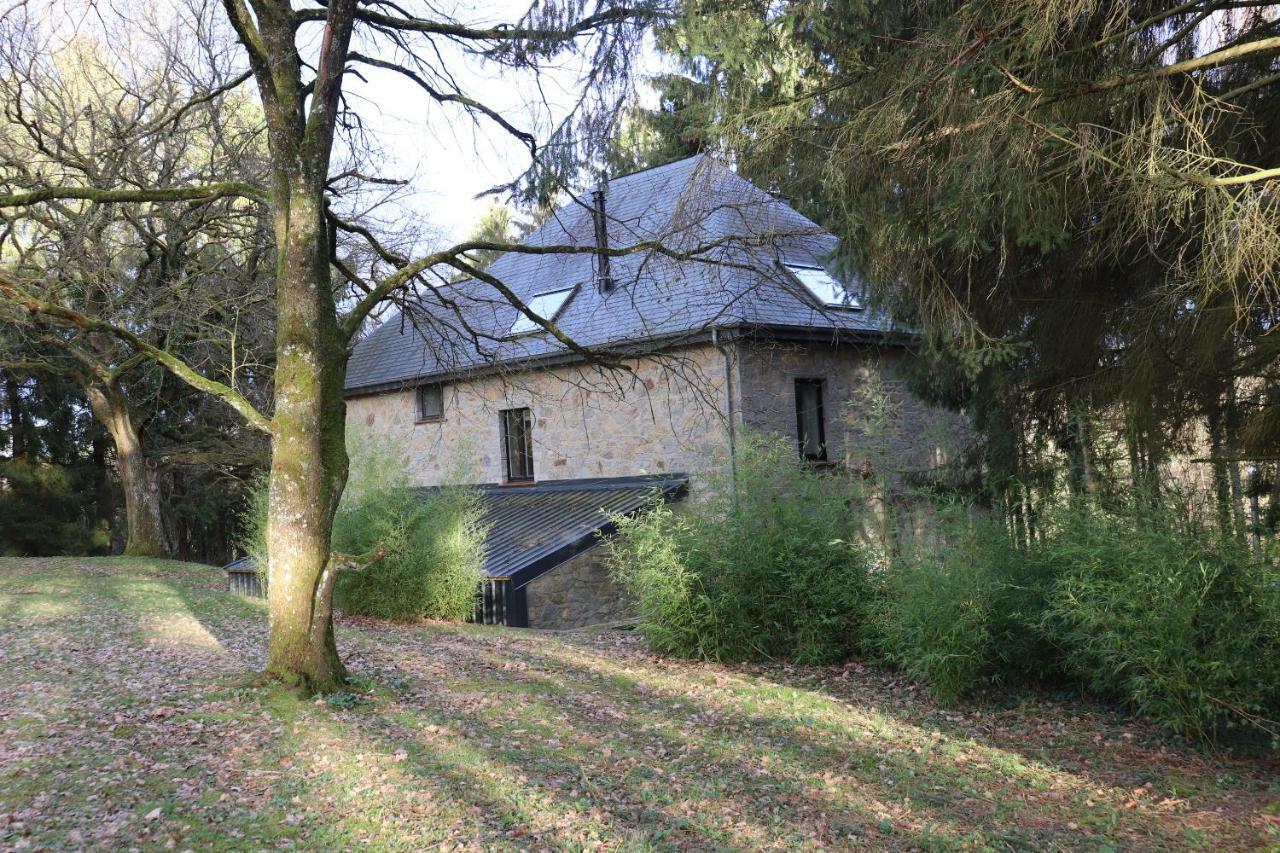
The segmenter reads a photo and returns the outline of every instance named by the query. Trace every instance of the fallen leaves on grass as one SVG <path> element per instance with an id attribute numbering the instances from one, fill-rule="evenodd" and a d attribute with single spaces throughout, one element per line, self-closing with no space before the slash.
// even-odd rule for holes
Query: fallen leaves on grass
<path id="1" fill-rule="evenodd" d="M 1280 841 L 1275 762 L 1204 754 L 1173 745 L 1153 729 L 1102 708 L 1029 696 L 1005 708 L 939 709 L 915 684 L 856 662 L 843 667 L 723 666 L 662 659 L 626 633 L 548 635 L 477 627 L 400 627 L 363 619 L 339 627 L 344 656 L 361 677 L 345 692 L 311 703 L 251 680 L 260 665 L 265 626 L 261 606 L 220 592 L 222 577 L 209 568 L 161 561 L 0 561 L 0 845 L 16 848 L 115 846 L 174 849 L 373 846 L 398 850 L 447 845 L 469 849 L 619 848 L 1074 847 L 1148 849 L 1193 846 L 1243 849 Z"/>

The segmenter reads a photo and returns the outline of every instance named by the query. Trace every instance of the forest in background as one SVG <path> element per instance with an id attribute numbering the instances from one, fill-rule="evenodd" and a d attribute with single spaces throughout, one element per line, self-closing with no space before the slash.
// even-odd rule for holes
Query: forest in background
<path id="1" fill-rule="evenodd" d="M 873 301 L 923 332 L 916 392 L 970 415 L 983 440 L 936 482 L 1000 508 L 1019 537 L 1034 540 L 1042 510 L 1059 492 L 1160 494 L 1193 485 L 1221 529 L 1257 545 L 1275 533 L 1280 482 L 1280 380 L 1275 371 L 1275 276 L 1280 245 L 1275 204 L 1277 14 L 1270 4 L 1229 2 L 1155 3 L 762 3 L 697 0 L 658 28 L 658 45 L 675 70 L 658 78 L 659 109 L 626 113 L 608 166 L 615 174 L 704 151 L 716 154 L 841 237 L 840 268 L 864 282 Z M 0 547 L 12 553 L 119 551 L 127 542 L 125 498 L 136 493 L 161 508 L 159 547 L 178 556 L 218 562 L 230 555 L 247 486 L 268 462 L 267 442 L 226 410 L 148 364 L 112 353 L 70 352 L 66 329 L 30 321 L 10 326 L 0 341 L 0 461 L 8 489 L 0 495 Z M 231 202 L 192 209 L 175 202 L 108 206 L 109 213 L 45 220 L 48 236 L 28 263 L 70 271 L 102 317 L 147 317 L 146 339 L 218 371 L 251 364 L 263 399 L 270 390 L 272 313 L 257 269 L 270 266 L 271 232 Z M 154 154 L 139 149 L 127 116 L 112 115 L 108 85 L 94 95 L 129 155 L 99 166 L 125 181 L 165 174 L 200 156 L 216 176 L 255 179 L 255 135 L 226 122 L 228 107 L 214 100 L 176 116 L 173 137 L 190 141 Z M 202 332 L 205 326 L 225 329 L 245 318 L 228 307 L 249 299 L 255 320 L 234 355 Z M 28 71 L 24 96 L 41 79 L 43 115 L 52 124 L 80 96 Z M 219 284 L 199 310 L 156 298 L 197 276 Z M 8 139 L 20 141 L 29 128 L 10 110 Z M 5 168 L 20 175 L 23 147 L 13 144 Z M 72 173 L 85 158 L 69 143 L 63 166 Z M 153 94 L 177 104 L 181 82 Z M 113 365 L 107 380 L 94 373 L 93 359 Z M 121 434 L 135 439 L 122 465 Z M 94 410 L 94 394 L 114 404 Z"/>
<path id="2" fill-rule="evenodd" d="M 1275 184 L 1280 131 L 1279 10 L 1268 3 L 919 3 L 731 2 L 695 0 L 657 36 L 674 69 L 656 80 L 660 106 L 631 112 L 614 161 L 617 169 L 648 167 L 699 152 L 714 153 L 842 238 L 836 264 L 863 283 L 871 300 L 923 333 L 914 384 L 917 394 L 970 415 L 983 440 L 938 482 L 1001 509 L 1016 537 L 1029 542 L 1039 536 L 1039 516 L 1062 493 L 1104 495 L 1137 492 L 1158 503 L 1165 491 L 1192 491 L 1221 530 L 1257 545 L 1274 537 L 1280 517 L 1280 377 L 1276 370 L 1276 296 L 1280 235 Z"/>

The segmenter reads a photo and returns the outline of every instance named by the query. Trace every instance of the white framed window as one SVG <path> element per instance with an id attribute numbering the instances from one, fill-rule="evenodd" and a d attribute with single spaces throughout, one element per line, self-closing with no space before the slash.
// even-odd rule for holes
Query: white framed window
<path id="1" fill-rule="evenodd" d="M 416 420 L 437 420 L 443 418 L 443 385 L 439 383 L 434 383 L 417 387 L 415 398 L 416 408 Z"/>
<path id="2" fill-rule="evenodd" d="M 553 321 L 563 309 L 574 292 L 576 288 L 568 288 L 535 295 L 529 298 L 526 304 L 529 310 L 533 313 L 547 321 Z M 508 337 L 513 337 L 538 331 L 542 328 L 531 319 L 523 312 L 519 312 L 509 332 Z"/>
<path id="3" fill-rule="evenodd" d="M 813 297 L 825 306 L 854 309 L 861 309 L 862 305 L 857 293 L 839 282 L 824 268 L 797 264 L 784 264 L 785 268 L 792 274 Z"/>

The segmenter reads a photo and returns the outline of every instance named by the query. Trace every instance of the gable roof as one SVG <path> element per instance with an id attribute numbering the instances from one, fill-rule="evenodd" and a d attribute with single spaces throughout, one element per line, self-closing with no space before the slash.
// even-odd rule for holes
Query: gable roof
<path id="1" fill-rule="evenodd" d="M 530 252 L 509 251 L 487 269 L 526 304 L 537 295 L 572 287 L 575 291 L 554 318 L 555 325 L 575 343 L 587 348 L 638 351 L 703 339 L 712 329 L 791 329 L 838 339 L 882 339 L 894 331 L 886 318 L 872 311 L 825 308 L 781 265 L 820 266 L 836 247 L 835 238 L 798 212 L 706 155 L 701 155 L 612 180 L 607 187 L 606 212 L 610 248 L 626 252 L 609 260 L 614 288 L 600 293 L 595 284 L 594 226 L 589 192 L 572 199 L 523 242 Z M 347 394 L 370 393 L 493 368 L 573 356 L 571 350 L 546 332 L 511 338 L 509 333 L 520 312 L 489 284 L 469 279 L 419 292 L 412 311 L 391 317 L 357 344 L 347 367 Z M 552 247 L 573 247 L 584 251 L 552 251 Z"/>

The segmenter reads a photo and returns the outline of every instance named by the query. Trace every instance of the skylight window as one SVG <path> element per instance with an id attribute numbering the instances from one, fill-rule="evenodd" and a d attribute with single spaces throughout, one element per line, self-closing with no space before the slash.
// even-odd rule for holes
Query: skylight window
<path id="1" fill-rule="evenodd" d="M 786 268 L 805 288 L 811 295 L 825 306 L 858 309 L 862 307 L 857 294 L 839 282 L 823 268 L 786 264 Z"/>
<path id="2" fill-rule="evenodd" d="M 529 310 L 545 320 L 552 321 L 558 315 L 574 292 L 574 288 L 560 290 L 541 294 L 532 297 L 526 303 Z M 510 329 L 509 336 L 513 337 L 538 331 L 542 328 L 524 313 L 520 312 Z"/>

